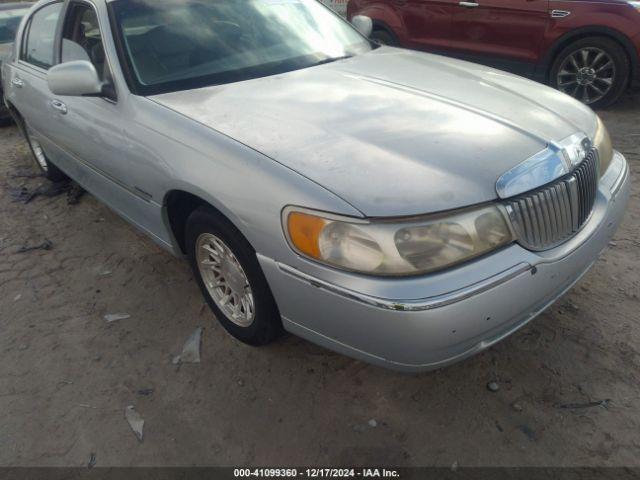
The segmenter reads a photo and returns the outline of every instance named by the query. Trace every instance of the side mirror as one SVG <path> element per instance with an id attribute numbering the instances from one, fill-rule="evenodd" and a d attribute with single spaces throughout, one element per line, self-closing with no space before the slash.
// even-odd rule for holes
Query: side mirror
<path id="1" fill-rule="evenodd" d="M 103 89 L 103 82 L 101 82 L 94 66 L 90 62 L 82 60 L 77 60 L 64 63 L 54 66 L 48 71 L 47 80 L 49 88 L 55 95 L 66 96 L 98 96 L 102 95 Z"/>
<path id="2" fill-rule="evenodd" d="M 352 18 L 351 22 L 354 27 L 365 37 L 369 38 L 373 30 L 373 22 L 371 18 L 367 16 L 361 15 L 357 15 Z"/>

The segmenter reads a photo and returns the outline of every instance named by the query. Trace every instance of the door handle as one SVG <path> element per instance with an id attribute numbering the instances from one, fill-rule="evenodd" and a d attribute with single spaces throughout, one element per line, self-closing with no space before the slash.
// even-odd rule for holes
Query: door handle
<path id="1" fill-rule="evenodd" d="M 51 106 L 58 111 L 63 114 L 67 114 L 68 110 L 66 104 L 58 100 L 52 100 L 51 102 Z"/>
<path id="2" fill-rule="evenodd" d="M 14 77 L 11 81 L 11 82 L 14 86 L 18 88 L 22 88 L 24 85 L 24 81 L 18 77 Z"/>
<path id="3" fill-rule="evenodd" d="M 465 8 L 475 8 L 479 7 L 479 3 L 475 2 L 461 1 L 459 2 L 459 6 L 461 6 Z"/>

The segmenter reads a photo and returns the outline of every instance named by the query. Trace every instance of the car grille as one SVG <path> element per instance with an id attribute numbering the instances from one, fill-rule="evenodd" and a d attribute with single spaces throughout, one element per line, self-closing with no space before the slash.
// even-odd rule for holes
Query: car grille
<path id="1" fill-rule="evenodd" d="M 569 239 L 579 231 L 589 218 L 595 202 L 599 178 L 598 165 L 599 161 L 597 150 L 592 149 L 585 158 L 572 173 L 554 182 L 539 189 L 513 198 L 506 201 L 506 206 L 519 243 L 526 248 L 533 250 L 542 250 L 551 248 L 560 244 Z"/>

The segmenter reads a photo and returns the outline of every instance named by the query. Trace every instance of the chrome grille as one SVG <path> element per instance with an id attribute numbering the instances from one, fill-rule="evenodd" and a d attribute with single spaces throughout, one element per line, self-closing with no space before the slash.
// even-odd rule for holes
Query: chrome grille
<path id="1" fill-rule="evenodd" d="M 506 201 L 506 207 L 519 243 L 526 248 L 533 250 L 542 250 L 551 248 L 560 244 L 575 235 L 589 218 L 595 202 L 599 177 L 598 166 L 599 161 L 597 150 L 592 149 L 572 173 L 554 182 L 539 189 L 513 198 Z"/>

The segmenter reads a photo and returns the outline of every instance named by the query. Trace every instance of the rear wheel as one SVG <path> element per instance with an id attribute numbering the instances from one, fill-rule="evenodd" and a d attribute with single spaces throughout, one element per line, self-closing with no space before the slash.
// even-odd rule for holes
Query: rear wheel
<path id="1" fill-rule="evenodd" d="M 26 139 L 31 151 L 36 164 L 46 178 L 54 182 L 61 182 L 69 179 L 60 169 L 59 169 L 49 161 L 40 142 L 35 137 L 33 131 L 29 126 L 25 125 L 23 129 Z"/>
<path id="2" fill-rule="evenodd" d="M 192 268 L 205 299 L 221 324 L 229 333 L 242 342 L 256 346 L 268 344 L 278 337 L 282 332 L 281 320 L 276 304 L 253 249 L 246 239 L 227 219 L 209 207 L 200 207 L 193 212 L 187 221 L 186 236 L 188 254 Z"/>
<path id="3" fill-rule="evenodd" d="M 593 108 L 601 108 L 609 106 L 617 100 L 626 89 L 629 83 L 630 68 L 628 58 L 625 51 L 619 44 L 612 40 L 600 37 L 590 37 L 578 40 L 561 51 L 553 64 L 550 75 L 551 84 L 559 90 L 579 100 Z"/>

